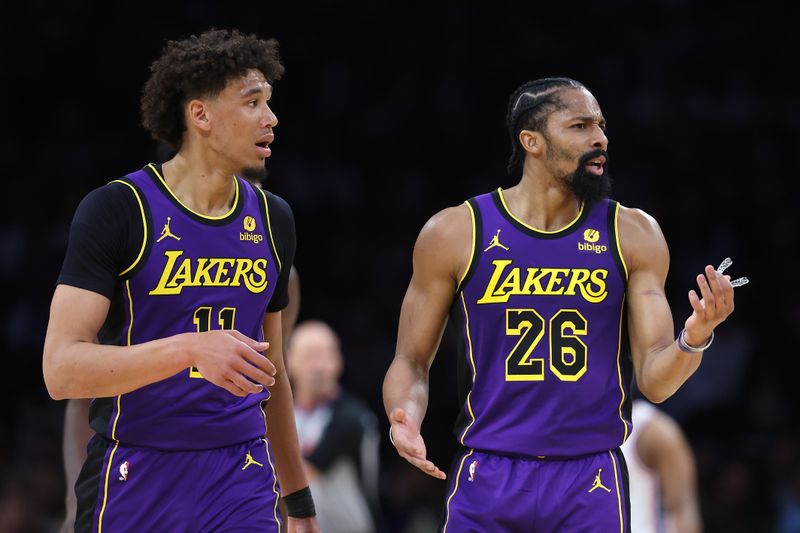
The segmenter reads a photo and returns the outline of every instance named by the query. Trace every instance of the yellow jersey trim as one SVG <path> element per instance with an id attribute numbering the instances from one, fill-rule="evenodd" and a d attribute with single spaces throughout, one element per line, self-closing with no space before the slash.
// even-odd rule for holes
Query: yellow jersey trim
<path id="1" fill-rule="evenodd" d="M 102 526 L 104 511 L 105 511 L 108 499 L 108 486 L 109 478 L 111 467 L 113 463 L 113 459 L 116 451 L 119 445 L 119 442 L 116 442 L 114 447 L 109 457 L 105 475 L 104 487 L 103 502 L 99 515 L 98 520 L 98 533 L 102 533 Z"/>
<path id="2" fill-rule="evenodd" d="M 622 338 L 623 314 L 621 311 L 620 315 L 618 331 L 618 342 L 616 363 L 617 367 L 618 383 L 621 394 L 620 403 L 618 409 L 618 416 L 623 425 L 624 430 L 622 444 L 626 441 L 629 435 L 628 422 L 625 421 L 623 414 L 623 406 L 626 400 L 626 396 L 623 384 L 620 361 L 622 352 L 621 346 Z M 626 296 L 623 296 L 622 307 L 624 310 Z"/>
<path id="3" fill-rule="evenodd" d="M 624 270 L 625 279 L 627 282 L 629 275 L 628 268 L 622 253 L 620 240 L 619 227 L 619 211 L 620 205 L 617 201 L 615 208 L 614 219 L 614 229 L 616 238 L 617 252 Z"/>
<path id="4" fill-rule="evenodd" d="M 450 503 L 452 499 L 456 493 L 459 487 L 459 482 L 461 473 L 466 459 L 474 453 L 474 449 L 470 449 L 469 453 L 468 453 L 462 458 L 457 472 L 453 491 L 450 495 L 447 500 L 446 507 L 446 518 L 445 523 L 443 527 L 442 533 L 446 533 L 449 520 L 450 508 Z"/>
<path id="5" fill-rule="evenodd" d="M 143 224 L 144 232 L 141 248 L 138 255 L 131 265 L 120 273 L 117 275 L 120 277 L 131 271 L 139 262 L 143 256 L 146 247 L 148 232 L 147 220 L 145 214 L 143 203 L 139 194 L 135 187 L 125 181 L 119 180 L 115 180 L 110 183 L 120 183 L 129 187 L 133 192 L 138 203 Z"/>
<path id="6" fill-rule="evenodd" d="M 117 411 L 112 428 L 112 438 L 115 442 L 114 447 L 109 457 L 105 476 L 104 485 L 103 502 L 98 519 L 98 533 L 102 533 L 102 522 L 105 509 L 107 505 L 108 497 L 108 485 L 110 472 L 115 453 L 119 445 L 119 441 L 116 436 L 116 430 L 121 411 L 121 399 L 122 395 L 117 395 Z M 130 289 L 130 281 L 126 280 L 125 284 L 129 302 L 130 320 L 127 337 L 127 345 L 131 346 L 131 331 L 133 324 L 133 306 Z"/>
<path id="7" fill-rule="evenodd" d="M 612 462 L 614 474 L 617 499 L 618 503 L 619 520 L 620 526 L 620 533 L 624 533 L 623 511 L 622 507 L 620 486 L 616 459 L 613 453 L 610 450 L 609 452 Z"/>
<path id="8" fill-rule="evenodd" d="M 239 184 L 234 175 L 233 179 L 235 187 L 235 197 L 230 210 L 226 214 L 219 216 L 211 216 L 196 212 L 184 204 L 170 188 L 164 178 L 158 171 L 155 165 L 151 163 L 146 165 L 152 170 L 162 183 L 163 185 L 173 198 L 183 207 L 196 216 L 209 220 L 220 220 L 230 216 L 235 210 L 238 204 L 240 195 L 239 190 Z"/>
<path id="9" fill-rule="evenodd" d="M 476 378 L 476 368 L 473 356 L 473 350 L 469 326 L 469 318 L 466 304 L 464 294 L 462 291 L 460 295 L 465 316 L 465 327 L 468 344 L 469 355 L 472 371 L 473 385 Z M 475 422 L 476 420 L 471 404 L 472 387 L 470 387 L 470 392 L 468 393 L 466 402 L 468 411 L 472 420 L 463 431 L 459 440 L 462 445 L 464 445 L 464 439 L 468 431 Z"/>
<path id="10" fill-rule="evenodd" d="M 626 398 L 625 389 L 623 385 L 621 366 L 623 328 L 623 318 L 626 298 L 626 294 L 623 294 L 623 299 L 621 303 L 621 307 L 618 330 L 618 342 L 616 363 L 617 365 L 618 383 L 621 395 L 620 403 L 618 409 L 618 415 L 620 420 L 623 424 L 623 437 L 622 444 L 626 441 L 629 435 L 629 424 L 625 420 L 623 414 L 623 408 Z M 614 229 L 618 255 L 623 266 L 626 284 L 628 279 L 628 270 L 621 252 L 618 224 L 619 207 L 619 203 L 616 203 L 614 217 Z"/>
<path id="11" fill-rule="evenodd" d="M 277 475 L 269 449 L 268 443 L 266 439 L 261 439 L 264 443 L 268 462 L 272 470 L 273 478 L 273 483 L 272 490 L 276 497 L 273 512 L 273 516 L 278 526 L 278 533 L 281 531 L 281 522 L 279 516 L 279 504 L 281 496 L 277 488 Z"/>
<path id="12" fill-rule="evenodd" d="M 475 253 L 477 233 L 476 224 L 476 216 L 473 208 L 468 201 L 464 203 L 469 208 L 471 219 L 471 226 L 472 236 L 470 252 L 470 256 L 466 268 L 460 278 L 457 287 L 457 292 L 461 290 L 462 285 L 467 275 L 470 271 L 473 263 L 475 260 Z"/>
<path id="13" fill-rule="evenodd" d="M 561 232 L 575 224 L 580 219 L 584 209 L 584 205 L 582 202 L 575 218 L 563 227 L 553 231 L 547 231 L 530 226 L 514 215 L 508 207 L 503 194 L 502 188 L 498 188 L 499 198 L 504 209 L 509 216 L 525 227 L 535 232 L 546 234 L 555 234 Z"/>
<path id="14" fill-rule="evenodd" d="M 267 224 L 267 228 L 270 240 L 270 245 L 278 265 L 279 271 L 282 271 L 282 264 L 279 255 L 275 246 L 273 235 L 271 230 L 271 226 L 268 203 L 268 199 L 264 190 L 257 186 L 256 188 L 262 196 L 264 200 L 265 213 Z"/>

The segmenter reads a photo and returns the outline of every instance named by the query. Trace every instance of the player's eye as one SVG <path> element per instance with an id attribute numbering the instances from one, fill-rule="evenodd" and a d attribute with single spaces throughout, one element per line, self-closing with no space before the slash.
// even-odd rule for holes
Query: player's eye
<path id="1" fill-rule="evenodd" d="M 583 123 L 577 123 L 572 126 L 572 128 L 583 129 L 585 129 L 586 125 Z"/>

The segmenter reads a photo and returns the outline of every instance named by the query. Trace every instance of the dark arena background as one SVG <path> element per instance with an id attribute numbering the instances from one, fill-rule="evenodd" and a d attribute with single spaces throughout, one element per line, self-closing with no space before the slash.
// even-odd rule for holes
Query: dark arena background
<path id="1" fill-rule="evenodd" d="M 493 188 L 517 182 L 504 171 L 510 147 L 504 121 L 507 96 L 525 80 L 559 74 L 583 81 L 596 96 L 607 120 L 614 196 L 625 205 L 643 208 L 659 221 L 670 246 L 671 263 L 667 289 L 678 330 L 690 312 L 687 294 L 704 265 L 733 257 L 732 276 L 749 276 L 751 284 L 736 290 L 736 312 L 720 327 L 699 371 L 663 407 L 684 429 L 697 459 L 702 514 L 706 532 L 800 532 L 800 366 L 796 334 L 800 325 L 796 256 L 800 218 L 796 156 L 800 145 L 797 12 L 789 3 L 679 0 L 588 2 L 384 2 L 108 2 L 37 0 L 3 4 L 0 27 L 2 197 L 6 205 L 0 226 L 1 341 L 0 376 L 0 532 L 56 532 L 63 512 L 62 430 L 64 402 L 51 401 L 42 382 L 41 357 L 49 304 L 64 253 L 72 214 L 86 192 L 157 159 L 156 146 L 139 124 L 139 96 L 150 65 L 167 41 L 209 29 L 235 27 L 279 40 L 287 74 L 275 87 L 273 107 L 279 118 L 266 186 L 289 201 L 296 215 L 298 240 L 296 262 L 302 285 L 301 319 L 327 320 L 341 335 L 346 361 L 343 383 L 366 400 L 380 416 L 382 436 L 387 429 L 379 387 L 394 352 L 399 309 L 411 272 L 411 253 L 417 233 L 433 213 Z M 443 500 L 445 484 L 421 474 L 399 459 L 385 438 L 381 450 L 381 500 L 387 533 L 431 532 Z M 431 459 L 446 469 L 456 446 L 450 432 L 457 412 L 455 342 L 449 327 L 431 371 L 430 407 L 423 429 Z"/>

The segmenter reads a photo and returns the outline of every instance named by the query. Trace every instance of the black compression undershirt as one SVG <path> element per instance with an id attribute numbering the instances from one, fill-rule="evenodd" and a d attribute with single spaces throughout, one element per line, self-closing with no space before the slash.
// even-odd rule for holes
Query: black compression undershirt
<path id="1" fill-rule="evenodd" d="M 113 302 L 120 289 L 121 273 L 134 263 L 141 249 L 143 236 L 143 224 L 139 204 L 131 188 L 119 182 L 111 182 L 92 191 L 81 201 L 73 218 L 66 255 L 57 283 L 78 287 L 103 295 Z M 289 304 L 288 279 L 295 252 L 295 229 L 292 211 L 286 201 L 277 196 L 267 192 L 267 199 L 273 236 L 282 267 L 272 298 L 267 307 L 268 312 L 280 311 Z"/>

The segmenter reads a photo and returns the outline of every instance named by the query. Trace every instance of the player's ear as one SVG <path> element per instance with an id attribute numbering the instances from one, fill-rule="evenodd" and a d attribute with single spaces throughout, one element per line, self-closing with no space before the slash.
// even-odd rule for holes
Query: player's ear
<path id="1" fill-rule="evenodd" d="M 209 110 L 207 104 L 201 100 L 197 99 L 193 99 L 186 105 L 186 119 L 187 125 L 191 124 L 202 131 L 208 131 L 210 128 L 210 119 Z"/>
<path id="2" fill-rule="evenodd" d="M 542 155 L 546 144 L 542 133 L 537 131 L 525 130 L 524 129 L 519 132 L 518 139 L 521 145 L 526 152 L 538 157 Z"/>

